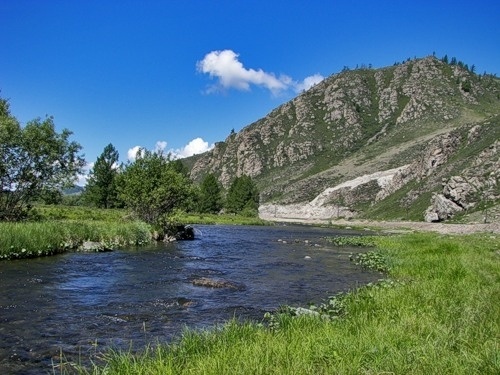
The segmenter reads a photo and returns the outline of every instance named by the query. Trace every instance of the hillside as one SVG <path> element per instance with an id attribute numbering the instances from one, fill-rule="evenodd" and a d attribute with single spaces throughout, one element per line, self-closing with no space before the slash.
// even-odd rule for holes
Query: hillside
<path id="1" fill-rule="evenodd" d="M 261 190 L 261 215 L 269 217 L 320 218 L 359 217 L 440 221 L 478 209 L 483 205 L 494 206 L 499 201 L 500 107 L 500 80 L 489 75 L 476 75 L 461 64 L 451 65 L 433 57 L 407 61 L 387 68 L 346 70 L 329 78 L 276 109 L 266 116 L 217 144 L 213 150 L 186 161 L 190 165 L 192 179 L 199 180 L 212 171 L 226 188 L 235 176 L 247 174 L 256 180 Z"/>

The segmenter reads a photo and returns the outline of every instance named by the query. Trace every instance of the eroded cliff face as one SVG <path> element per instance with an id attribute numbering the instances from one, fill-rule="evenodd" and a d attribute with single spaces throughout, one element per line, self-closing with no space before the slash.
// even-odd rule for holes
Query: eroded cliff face
<path id="1" fill-rule="evenodd" d="M 397 170 L 384 186 L 366 188 L 362 195 L 364 200 L 380 201 L 393 194 L 411 181 L 425 179 L 449 164 L 449 160 L 464 143 L 478 141 L 474 124 L 498 113 L 500 104 L 500 83 L 494 77 L 480 77 L 458 66 L 451 66 L 433 57 L 429 57 L 378 70 L 364 69 L 344 72 L 331 76 L 309 90 L 274 110 L 268 115 L 217 144 L 214 149 L 198 158 L 191 171 L 192 178 L 199 181 L 206 173 L 214 173 L 226 188 L 236 176 L 248 175 L 256 180 L 261 191 L 261 202 L 277 204 L 306 204 L 326 190 L 360 177 L 393 169 Z M 477 183 L 472 176 L 457 174 L 471 186 L 464 188 L 462 180 L 439 172 L 450 181 L 441 194 L 447 199 L 452 199 L 459 186 L 470 196 Z M 356 194 L 344 189 L 344 199 L 351 203 L 345 211 L 357 214 Z M 423 191 L 410 191 L 406 196 L 406 204 L 411 204 Z M 453 130 L 468 125 L 469 136 Z M 464 198 L 460 197 L 452 201 L 462 208 Z M 435 180 L 426 187 L 436 192 Z"/>
<path id="2" fill-rule="evenodd" d="M 500 199 L 500 141 L 496 140 L 493 144 L 478 154 L 471 157 L 472 161 L 470 167 L 463 169 L 460 175 L 454 175 L 443 179 L 443 186 L 441 190 L 433 194 L 431 204 L 426 211 L 425 216 L 425 220 L 429 222 L 446 220 L 461 212 L 466 211 L 481 205 L 487 205 L 491 202 L 498 202 Z"/>

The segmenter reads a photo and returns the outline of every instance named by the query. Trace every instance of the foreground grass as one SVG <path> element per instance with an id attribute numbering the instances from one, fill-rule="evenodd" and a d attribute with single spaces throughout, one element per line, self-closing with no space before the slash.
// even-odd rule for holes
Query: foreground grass
<path id="1" fill-rule="evenodd" d="M 500 254 L 500 239 L 483 236 L 468 236 L 446 237 L 434 234 L 412 234 L 399 237 L 383 237 L 376 239 L 376 252 L 384 256 L 390 268 L 390 280 L 349 293 L 343 300 L 342 314 L 335 319 L 323 319 L 309 315 L 293 316 L 286 313 L 275 315 L 271 326 L 232 321 L 217 329 L 200 332 L 186 331 L 176 343 L 147 349 L 141 354 L 114 352 L 105 355 L 104 363 L 89 369 L 78 369 L 81 374 L 380 374 L 500 374 Z"/>
<path id="2" fill-rule="evenodd" d="M 140 221 L 118 222 L 83 220 L 53 220 L 49 221 L 18 223 L 0 222 L 0 259 L 15 259 L 51 255 L 78 248 L 85 241 L 100 242 L 104 248 L 113 248 L 134 245 L 141 245 L 150 241 L 151 237 L 149 226 Z"/>

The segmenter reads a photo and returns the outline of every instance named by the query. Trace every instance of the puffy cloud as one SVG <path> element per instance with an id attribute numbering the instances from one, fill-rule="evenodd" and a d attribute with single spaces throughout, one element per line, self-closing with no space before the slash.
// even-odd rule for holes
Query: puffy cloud
<path id="1" fill-rule="evenodd" d="M 301 82 L 296 83 L 294 84 L 294 88 L 295 92 L 299 93 L 310 88 L 315 85 L 322 81 L 324 77 L 318 73 L 311 76 L 307 77 Z"/>
<path id="2" fill-rule="evenodd" d="M 289 85 L 290 78 L 286 76 L 277 77 L 272 73 L 267 73 L 260 69 L 257 70 L 245 68 L 242 63 L 238 60 L 238 54 L 231 50 L 225 50 L 221 51 L 213 51 L 205 55 L 204 59 L 197 62 L 197 70 L 202 73 L 209 74 L 209 76 L 218 80 L 218 84 L 209 88 L 208 93 L 233 88 L 240 90 L 249 90 L 251 84 L 264 87 L 268 89 L 275 94 L 287 89 Z"/>
<path id="3" fill-rule="evenodd" d="M 205 141 L 199 137 L 192 140 L 185 146 L 180 149 L 175 150 L 171 151 L 172 155 L 176 158 L 183 158 L 202 153 L 211 150 L 214 146 L 214 144 L 210 145 Z"/>
<path id="4" fill-rule="evenodd" d="M 211 150 L 214 146 L 214 144 L 208 145 L 210 144 L 199 137 L 190 141 L 188 144 L 181 148 L 177 149 L 169 149 L 166 153 L 165 150 L 167 145 L 167 141 L 157 141 L 154 147 L 153 151 L 158 153 L 162 153 L 165 155 L 171 155 L 172 158 L 177 159 L 188 157 L 193 155 L 202 153 Z M 128 160 L 133 162 L 136 158 L 137 154 L 143 147 L 139 146 L 134 146 L 127 151 Z"/>
<path id="5" fill-rule="evenodd" d="M 154 150 L 156 152 L 163 152 L 165 149 L 167 145 L 167 142 L 165 141 L 157 141 L 155 145 Z"/>
<path id="6" fill-rule="evenodd" d="M 129 161 L 133 161 L 136 159 L 137 153 L 143 148 L 140 146 L 135 146 L 131 148 L 130 148 L 127 153 L 127 157 Z"/>
<path id="7" fill-rule="evenodd" d="M 206 74 L 217 80 L 216 84 L 209 87 L 206 93 L 212 93 L 233 88 L 238 90 L 249 91 L 251 85 L 261 86 L 269 90 L 275 95 L 287 90 L 291 89 L 298 93 L 308 89 L 325 78 L 319 74 L 312 75 L 306 78 L 301 82 L 294 81 L 291 77 L 284 75 L 277 76 L 273 73 L 266 72 L 261 69 L 246 69 L 238 59 L 239 55 L 231 50 L 223 50 L 221 51 L 213 51 L 205 55 L 204 59 L 197 62 L 197 71 Z"/>

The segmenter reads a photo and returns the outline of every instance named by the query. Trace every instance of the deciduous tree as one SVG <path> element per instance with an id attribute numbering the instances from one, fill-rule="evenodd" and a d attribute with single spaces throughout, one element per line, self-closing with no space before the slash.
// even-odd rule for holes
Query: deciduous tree
<path id="1" fill-rule="evenodd" d="M 176 170 L 176 164 L 172 162 L 169 156 L 144 150 L 143 152 L 138 152 L 136 160 L 132 163 L 126 166 L 123 172 L 119 176 L 118 191 L 125 204 L 135 212 L 139 218 L 151 224 L 157 225 L 161 225 L 166 222 L 167 218 L 175 209 L 182 208 L 189 196 L 191 191 L 191 181 L 184 175 Z"/>
<path id="2" fill-rule="evenodd" d="M 23 219 L 31 208 L 30 204 L 41 196 L 44 192 L 58 190 L 73 185 L 85 162 L 79 154 L 81 147 L 78 143 L 69 140 L 71 132 L 64 128 L 61 133 L 56 132 L 53 117 L 48 117 L 43 120 L 39 118 L 28 122 L 25 127 L 21 126 L 15 117 L 10 114 L 8 101 L 0 98 L 0 220 L 14 221 Z"/>

